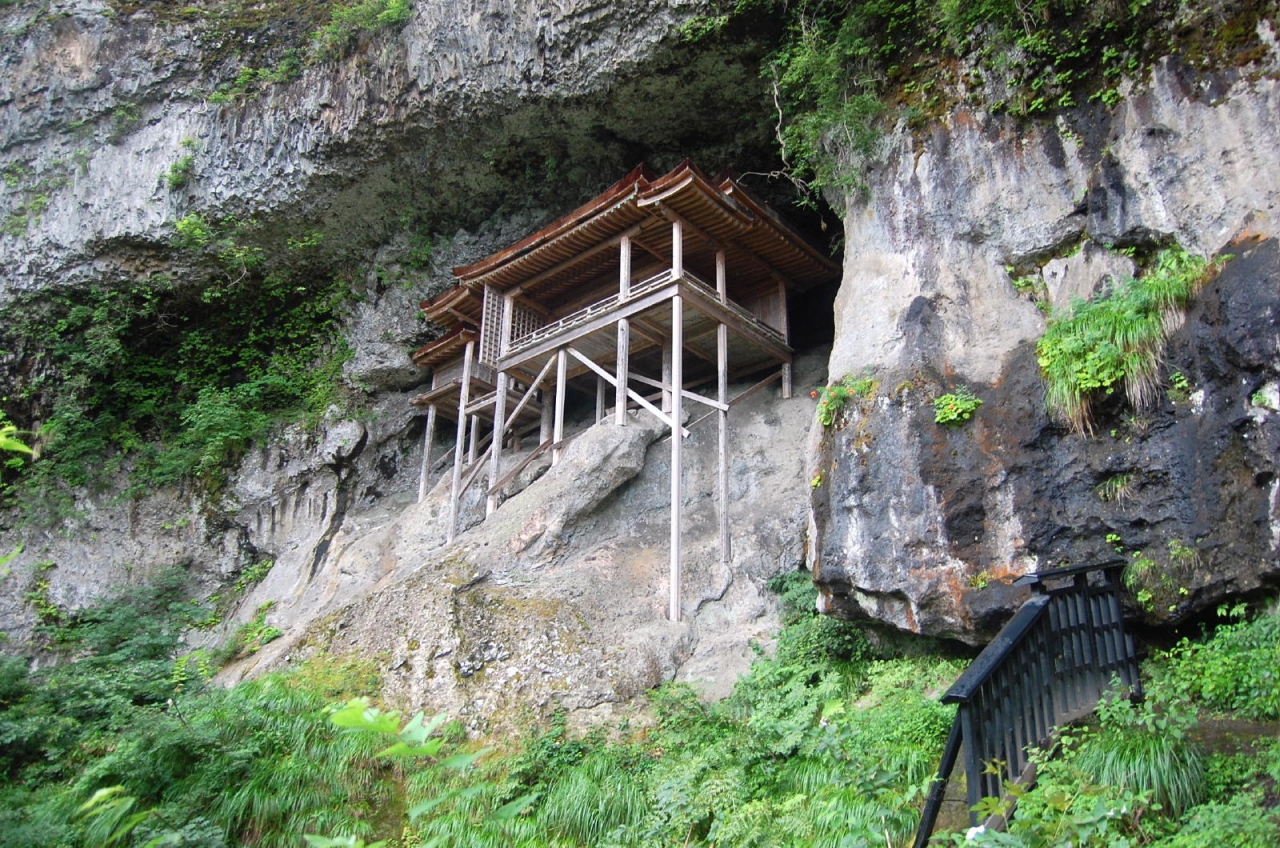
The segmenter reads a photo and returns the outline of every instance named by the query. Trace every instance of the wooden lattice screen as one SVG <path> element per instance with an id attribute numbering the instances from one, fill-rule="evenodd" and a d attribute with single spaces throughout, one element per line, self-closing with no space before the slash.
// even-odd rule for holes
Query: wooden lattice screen
<path id="1" fill-rule="evenodd" d="M 478 358 L 480 362 L 491 367 L 496 366 L 501 353 L 501 338 L 503 297 L 497 289 L 486 285 L 484 291 L 481 330 Z"/>
<path id="2" fill-rule="evenodd" d="M 484 292 L 481 331 L 478 359 L 483 364 L 495 368 L 502 353 L 502 335 L 504 296 L 499 290 L 486 285 Z M 510 342 L 514 342 L 534 332 L 543 326 L 545 321 L 540 313 L 524 305 L 517 300 L 513 304 Z"/>
<path id="3" fill-rule="evenodd" d="M 541 328 L 545 323 L 542 315 L 524 305 L 518 300 L 513 303 L 511 334 L 511 343 L 515 343 L 524 337 Z"/>

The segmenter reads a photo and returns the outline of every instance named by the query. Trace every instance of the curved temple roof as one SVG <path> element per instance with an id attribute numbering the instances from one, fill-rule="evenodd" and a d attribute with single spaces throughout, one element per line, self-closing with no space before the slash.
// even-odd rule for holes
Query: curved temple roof
<path id="1" fill-rule="evenodd" d="M 713 182 L 687 161 L 658 178 L 642 164 L 590 202 L 505 249 L 474 264 L 453 269 L 462 286 L 476 291 L 485 284 L 506 291 L 517 288 L 530 296 L 558 296 L 617 267 L 617 251 L 605 250 L 628 235 L 641 250 L 659 258 L 671 256 L 671 220 L 683 221 L 686 265 L 713 264 L 716 250 L 725 251 L 733 288 L 739 291 L 776 287 L 779 281 L 800 290 L 834 279 L 839 267 L 811 245 L 769 207 L 729 176 Z"/>

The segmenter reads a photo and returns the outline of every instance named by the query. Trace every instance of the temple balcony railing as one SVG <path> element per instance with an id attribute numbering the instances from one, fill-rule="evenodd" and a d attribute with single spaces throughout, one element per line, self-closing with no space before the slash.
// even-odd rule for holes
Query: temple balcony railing
<path id="1" fill-rule="evenodd" d="M 692 307 L 729 325 L 733 331 L 788 361 L 791 352 L 785 337 L 780 331 L 761 320 L 749 310 L 729 299 L 722 300 L 715 287 L 686 269 L 678 276 L 673 269 L 666 269 L 631 286 L 625 297 L 616 292 L 510 341 L 499 363 L 499 368 L 536 356 L 629 317 L 656 309 L 676 295 L 684 296 Z"/>

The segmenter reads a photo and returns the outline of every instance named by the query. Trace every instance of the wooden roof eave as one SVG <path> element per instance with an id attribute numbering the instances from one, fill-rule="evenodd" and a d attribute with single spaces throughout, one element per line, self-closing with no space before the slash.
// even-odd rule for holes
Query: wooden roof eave
<path id="1" fill-rule="evenodd" d="M 434 367 L 460 355 L 468 342 L 478 340 L 478 333 L 470 327 L 460 326 L 451 332 L 414 351 L 411 355 L 413 362 L 421 367 Z"/>
<path id="2" fill-rule="evenodd" d="M 478 324 L 481 316 L 482 304 L 476 297 L 475 292 L 464 286 L 455 286 L 419 304 L 420 311 L 427 320 L 446 326 L 451 326 L 457 323 L 467 323 Z"/>
<path id="3" fill-rule="evenodd" d="M 643 207 L 654 205 L 663 206 L 690 219 L 697 216 L 690 214 L 692 207 L 700 207 L 700 211 L 711 212 L 726 217 L 739 227 L 749 227 L 756 218 L 755 212 L 732 199 L 708 180 L 696 167 L 686 161 L 670 173 L 652 182 L 638 193 L 637 205 Z"/>
<path id="4" fill-rule="evenodd" d="M 611 207 L 629 198 L 653 176 L 646 165 L 640 164 L 615 184 L 587 203 L 507 248 L 471 265 L 455 267 L 452 271 L 460 280 L 477 283 L 484 283 L 484 277 L 505 265 L 528 255 L 543 246 L 572 231 L 585 222 Z"/>
<path id="5" fill-rule="evenodd" d="M 720 190 L 728 197 L 732 198 L 738 203 L 752 210 L 755 222 L 753 229 L 762 229 L 768 231 L 774 236 L 804 256 L 806 260 L 820 266 L 833 278 L 840 273 L 840 266 L 793 228 L 770 207 L 731 177 L 726 177 L 719 185 Z"/>

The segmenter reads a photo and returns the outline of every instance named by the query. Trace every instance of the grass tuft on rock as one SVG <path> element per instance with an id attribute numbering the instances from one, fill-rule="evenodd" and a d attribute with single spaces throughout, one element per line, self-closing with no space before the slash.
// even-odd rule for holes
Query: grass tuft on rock
<path id="1" fill-rule="evenodd" d="M 1092 301 L 1076 300 L 1066 312 L 1054 314 L 1036 348 L 1046 390 L 1046 403 L 1052 417 L 1079 433 L 1093 433 L 1093 405 L 1097 399 L 1123 388 L 1129 403 L 1137 410 L 1151 406 L 1159 394 L 1159 372 L 1166 340 L 1182 324 L 1188 304 L 1208 279 L 1218 271 L 1221 262 L 1211 263 L 1176 246 L 1160 252 L 1151 268 L 1142 277 L 1120 281 Z"/>

